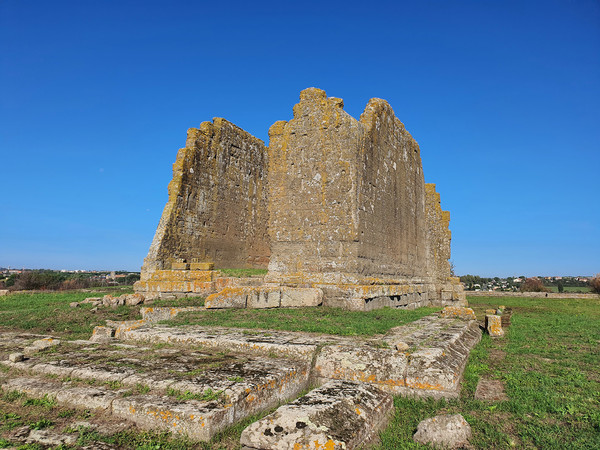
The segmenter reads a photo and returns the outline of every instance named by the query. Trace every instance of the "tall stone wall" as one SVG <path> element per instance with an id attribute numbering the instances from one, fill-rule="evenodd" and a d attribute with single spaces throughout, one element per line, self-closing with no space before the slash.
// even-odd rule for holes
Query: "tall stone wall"
<path id="1" fill-rule="evenodd" d="M 142 271 L 142 278 L 155 270 L 172 269 L 173 262 L 184 260 L 188 263 L 195 261 L 210 262 L 220 268 L 235 268 L 266 267 L 270 254 L 267 231 L 267 178 L 268 156 L 264 143 L 222 118 L 215 118 L 212 122 L 203 122 L 199 129 L 189 129 L 185 148 L 179 150 L 173 169 L 173 178 L 169 185 L 169 198 L 164 210 Z"/>
<path id="2" fill-rule="evenodd" d="M 264 307 L 323 299 L 326 304 L 358 309 L 371 309 L 385 306 L 409 307 L 465 301 L 459 281 L 450 276 L 450 248 L 449 213 L 442 211 L 434 185 L 425 185 L 419 147 L 385 100 L 370 99 L 359 121 L 345 113 L 342 99 L 329 97 L 320 89 L 310 88 L 301 92 L 299 103 L 294 106 L 292 120 L 276 122 L 269 130 L 270 142 L 268 150 L 262 142 L 223 119 L 203 123 L 199 129 L 189 129 L 186 147 L 178 152 L 169 189 L 169 198 L 136 288 L 140 291 L 203 294 L 228 287 L 206 304 L 221 305 L 263 304 L 254 298 L 265 299 Z M 210 262 L 221 268 L 269 267 L 262 287 L 219 277 L 200 262 Z"/>
<path id="3" fill-rule="evenodd" d="M 427 238 L 425 225 L 424 180 L 419 146 L 396 116 L 388 103 L 381 99 L 371 99 L 360 119 L 360 126 L 363 132 L 359 153 L 358 169 L 359 173 L 357 190 L 359 202 L 359 232 L 360 250 L 358 254 L 362 273 L 374 276 L 390 276 L 403 278 L 426 277 L 426 242 Z"/>
<path id="4" fill-rule="evenodd" d="M 431 276 L 438 282 L 445 282 L 451 273 L 450 267 L 451 233 L 449 229 L 450 215 L 449 211 L 443 211 L 441 207 L 440 194 L 436 192 L 436 185 L 431 183 L 425 184 L 426 194 L 426 208 L 427 216 L 428 248 L 429 265 Z"/>
<path id="5" fill-rule="evenodd" d="M 358 122 L 344 111 L 341 99 L 326 97 L 324 91 L 312 88 L 302 91 L 299 102 L 294 108 L 294 120 L 277 122 L 269 129 L 269 230 L 271 245 L 271 258 L 269 266 L 269 279 L 273 281 L 302 282 L 307 275 L 314 279 L 337 274 L 356 273 L 357 267 L 359 225 L 357 187 L 357 149 L 360 143 L 361 131 Z"/>
<path id="6" fill-rule="evenodd" d="M 294 108 L 294 118 L 288 122 L 276 122 L 270 130 L 269 161 L 269 204 L 270 220 L 269 229 L 272 253 L 269 269 L 270 281 L 301 282 L 308 278 L 313 282 L 338 282 L 361 283 L 364 278 L 427 278 L 427 234 L 425 218 L 425 191 L 418 145 L 395 115 L 388 103 L 380 99 L 371 99 L 359 121 L 344 112 L 342 99 L 327 97 L 324 91 L 312 88 L 302 91 L 299 102 Z"/>

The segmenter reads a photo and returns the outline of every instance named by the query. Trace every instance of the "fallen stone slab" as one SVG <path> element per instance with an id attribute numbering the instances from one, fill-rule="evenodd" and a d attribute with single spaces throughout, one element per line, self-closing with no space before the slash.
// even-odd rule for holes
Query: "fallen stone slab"
<path id="1" fill-rule="evenodd" d="M 469 440 L 472 434 L 470 426 L 460 413 L 453 415 L 441 415 L 426 419 L 419 423 L 417 431 L 413 437 L 415 442 L 425 445 L 430 445 L 436 448 L 449 449 L 460 448 L 464 446 L 469 446 Z"/>
<path id="2" fill-rule="evenodd" d="M 276 450 L 320 448 L 325 449 L 352 449 L 360 447 L 373 439 L 386 424 L 393 407 L 392 396 L 368 384 L 343 381 L 332 381 L 287 405 L 280 407 L 273 413 L 246 428 L 242 433 L 240 443 L 246 449 Z"/>

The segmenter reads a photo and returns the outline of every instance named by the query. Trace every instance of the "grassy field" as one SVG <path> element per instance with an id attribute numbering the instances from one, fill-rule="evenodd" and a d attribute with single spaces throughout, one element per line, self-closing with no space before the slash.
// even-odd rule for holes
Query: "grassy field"
<path id="1" fill-rule="evenodd" d="M 478 448 L 599 449 L 600 442 L 600 300 L 557 300 L 518 298 L 496 298 L 474 297 L 468 300 L 480 319 L 486 309 L 503 304 L 513 309 L 512 323 L 505 338 L 493 340 L 487 334 L 471 353 L 464 377 L 461 399 L 451 401 L 431 401 L 395 398 L 396 413 L 392 423 L 382 435 L 381 449 L 400 448 L 422 448 L 411 441 L 419 421 L 440 413 L 461 413 L 471 425 L 474 435 L 471 443 Z M 489 403 L 474 399 L 475 388 L 481 377 L 501 380 L 505 384 L 508 401 Z"/>
<path id="2" fill-rule="evenodd" d="M 588 286 L 578 287 L 566 286 L 568 287 L 564 287 L 564 293 L 590 293 L 592 292 L 590 287 Z M 557 293 L 558 291 L 558 286 L 545 286 L 553 292 Z"/>
<path id="3" fill-rule="evenodd" d="M 288 309 L 230 309 L 197 311 L 180 314 L 166 324 L 175 326 L 190 325 L 219 326 L 249 328 L 257 328 L 290 331 L 299 331 L 320 333 L 349 336 L 355 335 L 370 336 L 387 332 L 391 328 L 415 320 L 439 310 L 441 308 L 422 308 L 415 310 L 401 310 L 388 308 L 365 312 L 343 310 L 342 308 L 313 307 Z"/>
<path id="4" fill-rule="evenodd" d="M 472 297 L 469 302 L 481 319 L 485 310 L 503 304 L 513 309 L 512 324 L 504 338 L 493 340 L 487 334 L 471 353 L 465 372 L 461 399 L 446 401 L 395 398 L 395 414 L 390 424 L 382 434 L 378 449 L 422 448 L 411 440 L 418 423 L 425 418 L 442 413 L 461 413 L 473 427 L 473 448 L 600 449 L 600 299 L 549 299 Z M 350 335 L 372 335 L 430 313 L 432 309 L 401 311 L 387 309 L 363 313 L 324 308 L 306 308 L 291 310 L 261 310 L 211 311 L 178 316 L 177 325 L 190 323 L 323 332 Z M 104 319 L 122 320 L 139 317 L 139 307 L 103 308 L 93 315 L 87 308 L 69 308 L 69 303 L 100 293 L 61 293 L 18 294 L 0 298 L 0 330 L 20 330 L 81 338 L 88 338 L 94 325 L 103 323 Z M 97 413 L 66 409 L 51 402 L 41 403 L 3 391 L 0 395 L 0 434 L 26 424 L 37 428 L 52 427 L 59 429 L 71 416 L 80 419 Z M 239 448 L 239 435 L 250 419 L 218 435 L 212 442 L 200 444 L 158 433 L 123 431 L 101 435 L 91 430 L 81 435 L 77 448 L 97 440 L 132 449 Z M 481 377 L 504 382 L 508 400 L 490 403 L 474 399 L 475 388 Z M 10 446 L 0 436 L 0 448 Z M 34 444 L 22 449 L 37 449 Z"/>

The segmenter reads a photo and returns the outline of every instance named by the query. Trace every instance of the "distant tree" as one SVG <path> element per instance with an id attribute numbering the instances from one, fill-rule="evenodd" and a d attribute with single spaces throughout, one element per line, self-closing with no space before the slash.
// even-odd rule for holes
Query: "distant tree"
<path id="1" fill-rule="evenodd" d="M 592 292 L 599 294 L 600 294 L 600 273 L 595 275 L 589 282 Z"/>
<path id="2" fill-rule="evenodd" d="M 564 291 L 564 283 L 563 285 L 562 281 L 558 281 L 557 285 L 558 291 L 559 293 L 563 293 Z"/>
<path id="3" fill-rule="evenodd" d="M 542 281 L 538 278 L 528 278 L 521 284 L 520 288 L 521 292 L 549 292 L 550 290 L 543 285 Z"/>

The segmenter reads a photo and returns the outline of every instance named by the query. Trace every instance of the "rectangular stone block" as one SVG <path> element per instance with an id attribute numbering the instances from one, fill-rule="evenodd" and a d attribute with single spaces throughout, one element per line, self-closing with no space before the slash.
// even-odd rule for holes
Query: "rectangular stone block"
<path id="1" fill-rule="evenodd" d="M 205 301 L 205 306 L 207 309 L 216 308 L 246 308 L 248 295 L 253 293 L 253 289 L 245 288 L 226 288 L 219 292 L 208 296 Z"/>
<path id="2" fill-rule="evenodd" d="M 323 303 L 323 290 L 316 288 L 301 288 L 281 287 L 281 307 L 299 307 L 318 306 Z"/>
<path id="3" fill-rule="evenodd" d="M 261 288 L 257 289 L 254 289 L 249 292 L 247 298 L 247 308 L 263 309 L 264 308 L 275 308 L 280 307 L 281 297 L 281 293 L 279 288 Z"/>
<path id="4" fill-rule="evenodd" d="M 333 345 L 324 347 L 321 351 L 316 360 L 314 369 L 315 375 L 318 379 L 334 379 L 365 382 L 375 385 L 381 389 L 394 393 L 404 393 L 405 381 L 405 375 L 408 359 L 405 353 L 385 348 L 377 348 L 366 346 Z"/>
<path id="5" fill-rule="evenodd" d="M 190 269 L 190 265 L 188 263 L 176 262 L 172 262 L 171 265 L 171 269 L 174 270 L 188 270 Z"/>
<path id="6" fill-rule="evenodd" d="M 206 262 L 194 262 L 190 263 L 190 270 L 194 270 L 207 271 L 214 270 L 214 263 Z"/>
<path id="7" fill-rule="evenodd" d="M 141 395 L 133 397 L 122 398 L 114 400 L 112 406 L 112 414 L 118 417 L 132 421 L 142 429 L 153 430 L 166 430 L 177 434 L 186 435 L 192 439 L 207 441 L 219 431 L 233 424 L 234 416 L 233 406 L 220 406 L 215 402 L 201 402 L 194 400 L 183 402 L 172 400 L 167 397 L 159 397 L 151 395 Z"/>
<path id="8" fill-rule="evenodd" d="M 242 433 L 240 443 L 245 448 L 268 450 L 329 449 L 344 449 L 349 450 L 362 447 L 372 440 L 385 425 L 393 409 L 393 400 L 391 396 L 367 384 L 342 381 L 332 381 L 289 404 L 279 408 L 273 413 L 246 428 Z"/>

